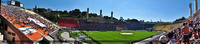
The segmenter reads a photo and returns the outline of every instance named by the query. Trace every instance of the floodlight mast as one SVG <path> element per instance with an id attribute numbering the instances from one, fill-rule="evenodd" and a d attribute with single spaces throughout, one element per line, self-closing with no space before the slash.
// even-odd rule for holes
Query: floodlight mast
<path id="1" fill-rule="evenodd" d="M 192 12 L 193 14 L 192 9 L 192 3 L 190 1 L 189 6 L 190 12 L 190 16 L 193 17 L 193 15 Z M 193 19 L 192 17 L 191 19 Z"/>
<path id="2" fill-rule="evenodd" d="M 198 9 L 198 0 L 195 0 L 194 3 L 195 7 L 195 11 L 199 10 Z"/>
<path id="3" fill-rule="evenodd" d="M 1 4 L 2 0 L 0 0 L 0 16 L 1 14 Z"/>

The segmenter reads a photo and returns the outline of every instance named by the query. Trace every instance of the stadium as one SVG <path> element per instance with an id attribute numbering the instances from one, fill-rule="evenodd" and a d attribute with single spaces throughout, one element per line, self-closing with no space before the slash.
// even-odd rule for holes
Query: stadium
<path id="1" fill-rule="evenodd" d="M 158 32 L 154 32 L 138 31 L 120 31 L 123 30 L 135 30 L 137 29 L 142 30 L 153 27 L 153 25 L 151 24 L 138 24 L 130 25 L 128 24 L 116 23 L 119 22 L 119 21 L 111 19 L 106 19 L 99 17 L 89 19 L 89 18 L 83 18 L 75 19 L 77 18 L 64 17 L 57 21 L 58 25 L 57 25 L 45 18 L 34 12 L 33 11 L 24 9 L 22 6 L 13 4 L 14 5 L 1 5 L 1 21 L 4 29 L 6 30 L 2 31 L 2 33 L 6 35 L 4 36 L 9 38 L 5 38 L 5 41 L 8 41 L 8 43 L 24 44 L 27 43 L 29 44 L 34 43 L 46 43 L 44 42 L 53 43 L 59 43 L 57 42 L 52 42 L 55 41 L 67 41 L 65 42 L 60 42 L 63 43 L 101 43 L 110 44 L 111 41 L 113 43 L 121 41 L 120 44 L 134 42 L 138 41 L 151 36 L 152 36 L 159 33 Z M 108 36 L 113 33 L 115 36 L 119 36 L 119 39 L 113 38 L 109 38 L 114 36 Z M 141 35 L 137 35 L 138 33 L 142 33 L 146 35 L 141 38 L 140 38 L 137 37 L 141 37 Z M 104 35 L 102 34 L 107 34 L 108 37 L 100 36 L 98 35 Z M 131 35 L 126 35 L 126 32 L 127 33 L 131 33 Z M 126 37 L 126 36 L 131 38 L 123 38 Z M 102 21 L 96 21 L 97 19 Z M 125 34 L 119 34 L 121 33 L 125 33 Z M 101 37 L 99 38 L 94 38 L 96 37 Z M 88 40 L 83 40 L 85 39 L 90 39 Z M 14 3 L 12 0 L 11 3 Z M 20 37 L 20 36 L 24 36 L 25 37 Z M 4 42 L 2 41 L 2 43 L 6 43 Z M 136 38 L 138 38 L 138 39 L 134 39 Z M 100 22 L 103 21 L 105 22 Z M 22 42 L 17 42 L 20 41 Z M 111 15 L 113 15 L 112 13 Z M 74 34 L 75 33 L 77 34 Z M 97 35 L 99 36 L 96 36 Z M 102 39 L 103 38 L 105 39 Z"/>
<path id="2" fill-rule="evenodd" d="M 146 22 L 143 20 L 131 19 L 127 19 L 125 20 L 121 17 L 118 19 L 114 17 L 114 12 L 112 11 L 110 12 L 110 16 L 103 15 L 102 9 L 100 9 L 99 14 L 95 13 L 93 13 L 90 9 L 92 8 L 87 8 L 86 11 L 82 11 L 78 9 L 76 9 L 68 11 L 64 11 L 54 10 L 43 8 L 38 8 L 36 4 L 34 8 L 30 9 L 25 8 L 23 3 L 19 1 L 15 0 L 9 0 L 5 1 L 5 2 L 1 0 L 2 1 L 0 2 L 5 4 L 1 4 L 0 25 L 0 30 L 1 28 L 0 35 L 0 44 L 167 44 L 165 43 L 174 44 L 180 44 L 187 43 L 192 44 L 192 43 L 196 44 L 200 43 L 199 39 L 200 37 L 199 37 L 200 11 L 198 8 L 198 5 L 197 0 L 193 1 L 195 2 L 195 12 L 192 12 L 192 5 L 190 2 L 189 6 L 190 10 L 190 14 L 189 17 L 185 18 L 184 17 L 173 22 L 162 22 L 161 20 L 156 22 L 150 21 L 152 22 Z"/>

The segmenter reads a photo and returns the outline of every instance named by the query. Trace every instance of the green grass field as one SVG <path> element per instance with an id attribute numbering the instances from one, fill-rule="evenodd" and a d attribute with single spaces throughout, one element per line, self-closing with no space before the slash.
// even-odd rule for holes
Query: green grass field
<path id="1" fill-rule="evenodd" d="M 85 31 L 85 33 L 92 37 L 94 39 L 98 41 L 103 44 L 125 44 L 132 41 L 142 40 L 143 39 L 154 35 L 160 33 L 158 32 L 152 32 L 138 31 L 104 31 L 106 32 L 100 31 Z M 133 33 L 133 35 L 122 35 L 119 33 Z"/>

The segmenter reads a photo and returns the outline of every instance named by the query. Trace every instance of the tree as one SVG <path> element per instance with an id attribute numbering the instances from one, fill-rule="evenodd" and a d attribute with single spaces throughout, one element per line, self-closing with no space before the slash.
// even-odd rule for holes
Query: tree
<path id="1" fill-rule="evenodd" d="M 81 11 L 78 9 L 76 9 L 69 12 L 69 14 L 73 16 L 77 16 L 81 14 Z"/>
<path id="2" fill-rule="evenodd" d="M 89 17 L 96 17 L 99 16 L 95 13 L 91 13 L 90 12 Z"/>
<path id="3" fill-rule="evenodd" d="M 181 17 L 181 18 L 175 20 L 174 23 L 179 23 L 187 19 L 185 17 Z"/>
<path id="4" fill-rule="evenodd" d="M 49 8 L 48 7 L 47 12 L 51 12 L 53 10 Z"/>
<path id="5" fill-rule="evenodd" d="M 123 22 L 124 21 L 123 17 L 119 17 L 121 18 L 118 20 Z"/>
<path id="6" fill-rule="evenodd" d="M 127 18 L 129 19 L 125 20 L 127 22 L 134 23 L 138 23 L 140 22 L 136 19 L 131 19 Z"/>
<path id="7" fill-rule="evenodd" d="M 81 12 L 80 9 L 76 9 L 69 11 L 66 10 L 62 11 L 57 10 L 53 10 L 49 8 L 48 9 L 42 8 L 36 8 L 32 10 L 34 11 L 40 15 L 48 19 L 53 22 L 57 22 L 60 17 L 67 17 L 80 18 L 85 18 L 87 16 L 87 12 L 85 11 Z M 99 16 L 95 13 L 89 13 L 89 17 L 101 17 Z M 109 19 L 113 19 L 114 21 L 118 21 L 118 19 L 113 17 L 114 18 L 112 18 L 108 16 L 104 16 L 104 18 L 108 20 Z M 121 21 L 124 21 L 123 17 L 120 17 Z"/>
<path id="8" fill-rule="evenodd" d="M 65 10 L 64 9 L 63 14 L 68 14 L 68 12 L 69 11 Z"/>
<path id="9" fill-rule="evenodd" d="M 87 12 L 85 11 L 84 10 L 81 14 L 82 18 L 86 18 Z"/>
<path id="10" fill-rule="evenodd" d="M 109 17 L 108 16 L 104 16 L 105 19 L 109 19 Z"/>

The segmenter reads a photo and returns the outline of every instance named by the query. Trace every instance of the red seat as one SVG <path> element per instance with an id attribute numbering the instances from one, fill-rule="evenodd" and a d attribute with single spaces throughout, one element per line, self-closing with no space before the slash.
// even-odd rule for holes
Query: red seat
<path id="1" fill-rule="evenodd" d="M 58 21 L 58 25 L 62 27 L 71 27 L 78 28 L 78 22 L 77 24 L 78 21 L 74 19 L 69 19 L 65 18 L 67 19 L 61 19 Z"/>

